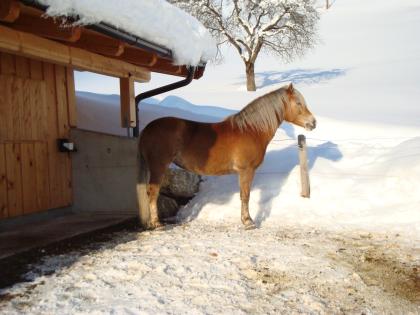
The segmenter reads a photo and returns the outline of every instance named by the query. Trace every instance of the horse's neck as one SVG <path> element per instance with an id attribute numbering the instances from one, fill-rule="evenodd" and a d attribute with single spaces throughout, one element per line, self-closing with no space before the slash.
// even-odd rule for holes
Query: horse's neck
<path id="1" fill-rule="evenodd" d="M 276 133 L 279 127 L 283 121 L 283 118 L 281 118 L 278 120 L 278 124 L 276 129 L 274 130 L 262 132 L 261 138 L 265 140 L 262 141 L 266 142 L 266 146 L 272 140 Z"/>
<path id="2" fill-rule="evenodd" d="M 282 108 L 280 115 L 276 117 L 277 119 L 277 124 L 275 129 L 273 130 L 269 130 L 265 132 L 264 133 L 264 138 L 266 139 L 267 143 L 267 144 L 272 140 L 281 124 L 285 120 L 286 112 L 288 109 L 286 104 L 282 102 L 281 103 L 281 110 Z"/>

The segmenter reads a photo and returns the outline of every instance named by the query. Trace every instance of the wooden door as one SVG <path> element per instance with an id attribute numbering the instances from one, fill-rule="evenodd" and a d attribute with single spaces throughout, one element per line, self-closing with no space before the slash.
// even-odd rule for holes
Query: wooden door
<path id="1" fill-rule="evenodd" d="M 69 138 L 70 124 L 74 99 L 74 83 L 71 69 L 61 66 L 0 52 L 0 218 L 12 217 L 70 205 L 72 201 L 71 176 L 71 162 L 69 154 L 58 151 L 57 138 Z"/>

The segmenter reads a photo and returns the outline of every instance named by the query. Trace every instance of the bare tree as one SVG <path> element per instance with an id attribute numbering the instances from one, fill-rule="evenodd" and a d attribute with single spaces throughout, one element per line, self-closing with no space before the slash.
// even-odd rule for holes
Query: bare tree
<path id="1" fill-rule="evenodd" d="M 314 45 L 315 41 L 316 24 L 319 19 L 318 13 L 312 4 L 313 0 L 181 0 L 171 0 L 171 2 L 193 15 L 203 23 L 218 40 L 219 45 L 227 43 L 236 48 L 245 65 L 248 91 L 256 91 L 254 67 L 256 59 L 261 51 L 265 50 L 274 54 L 287 61 L 302 55 L 306 50 Z"/>

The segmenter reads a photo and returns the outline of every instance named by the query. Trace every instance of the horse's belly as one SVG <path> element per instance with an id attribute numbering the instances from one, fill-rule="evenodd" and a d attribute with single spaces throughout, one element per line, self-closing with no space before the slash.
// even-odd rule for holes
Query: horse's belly
<path id="1" fill-rule="evenodd" d="M 236 171 L 232 168 L 232 164 L 228 161 L 224 161 L 221 159 L 211 159 L 213 158 L 205 159 L 201 159 L 197 158 L 197 155 L 191 156 L 187 154 L 182 154 L 184 155 L 179 155 L 175 158 L 174 163 L 178 166 L 185 169 L 200 175 L 222 175 L 234 173 Z"/>

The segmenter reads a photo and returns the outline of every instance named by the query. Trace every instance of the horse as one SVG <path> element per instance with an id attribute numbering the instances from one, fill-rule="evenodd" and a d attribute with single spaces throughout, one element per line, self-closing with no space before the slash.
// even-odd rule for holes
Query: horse
<path id="1" fill-rule="evenodd" d="M 267 147 L 281 123 L 286 121 L 309 130 L 316 128 L 316 119 L 309 110 L 303 96 L 291 83 L 268 93 L 255 99 L 240 111 L 216 123 L 205 123 L 170 117 L 166 117 L 155 120 L 148 124 L 142 132 L 139 139 L 138 178 L 136 186 L 140 223 L 143 227 L 150 229 L 161 228 L 163 224 L 159 221 L 157 203 L 161 182 L 168 167 L 172 163 L 182 168 L 200 175 L 221 175 L 237 173 L 239 177 L 241 208 L 241 221 L 246 229 L 253 229 L 255 225 L 249 214 L 249 205 L 250 191 L 255 172 L 263 161 Z"/>

